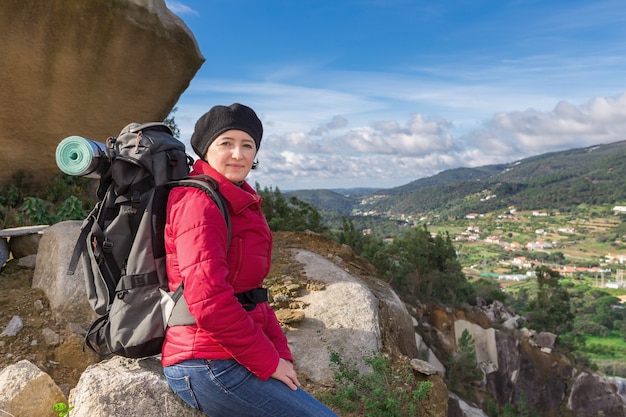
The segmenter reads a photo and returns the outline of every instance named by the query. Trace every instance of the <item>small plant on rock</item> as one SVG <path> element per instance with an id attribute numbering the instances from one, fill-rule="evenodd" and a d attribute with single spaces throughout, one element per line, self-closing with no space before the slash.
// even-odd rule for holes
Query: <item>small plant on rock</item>
<path id="1" fill-rule="evenodd" d="M 53 407 L 54 411 L 58 412 L 58 416 L 61 417 L 68 417 L 70 413 L 73 409 L 74 408 L 73 406 L 69 406 L 65 403 L 63 402 L 59 402 L 61 403 L 56 403 Z"/>
<path id="2" fill-rule="evenodd" d="M 425 400 L 432 388 L 432 383 L 427 381 L 417 382 L 409 364 L 394 366 L 390 357 L 376 351 L 363 357 L 365 363 L 372 368 L 372 372 L 365 374 L 361 374 L 355 362 L 344 360 L 338 352 L 331 352 L 331 367 L 335 369 L 334 379 L 337 384 L 334 392 L 325 394 L 323 400 L 345 413 L 361 411 L 366 417 L 394 417 L 419 416 L 419 403 Z"/>

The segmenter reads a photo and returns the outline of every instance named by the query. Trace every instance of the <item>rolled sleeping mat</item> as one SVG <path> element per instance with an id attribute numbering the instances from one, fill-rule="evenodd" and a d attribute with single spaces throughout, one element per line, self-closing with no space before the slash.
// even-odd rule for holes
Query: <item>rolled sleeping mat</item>
<path id="1" fill-rule="evenodd" d="M 106 151 L 106 145 L 102 143 L 78 136 L 69 136 L 61 141 L 57 147 L 55 156 L 57 165 L 65 174 L 76 176 L 81 176 L 89 178 L 99 178 L 109 168 L 109 162 Z"/>

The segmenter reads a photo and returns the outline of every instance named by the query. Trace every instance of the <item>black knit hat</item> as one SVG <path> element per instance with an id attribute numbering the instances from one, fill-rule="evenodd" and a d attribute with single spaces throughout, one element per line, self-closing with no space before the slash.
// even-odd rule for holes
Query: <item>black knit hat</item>
<path id="1" fill-rule="evenodd" d="M 249 134 L 254 140 L 258 152 L 263 134 L 263 128 L 261 122 L 254 111 L 250 107 L 237 103 L 228 106 L 218 105 L 213 107 L 196 121 L 194 132 L 190 140 L 192 148 L 201 159 L 205 159 L 207 150 L 212 142 L 220 135 L 229 130 L 240 130 Z"/>

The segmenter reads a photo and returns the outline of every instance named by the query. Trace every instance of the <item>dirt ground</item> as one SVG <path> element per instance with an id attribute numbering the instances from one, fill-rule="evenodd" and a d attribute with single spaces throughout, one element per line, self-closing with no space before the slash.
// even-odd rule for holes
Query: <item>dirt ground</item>
<path id="1" fill-rule="evenodd" d="M 5 330 L 14 316 L 21 318 L 23 326 L 15 336 L 7 335 L 0 337 L 0 370 L 22 360 L 28 360 L 50 375 L 67 396 L 71 388 L 75 386 L 83 370 L 89 365 L 98 361 L 97 355 L 82 350 L 82 338 L 70 329 L 56 322 L 49 309 L 49 303 L 43 291 L 31 288 L 33 273 L 32 269 L 19 267 L 16 260 L 9 260 L 0 273 L 0 332 Z"/>
<path id="2" fill-rule="evenodd" d="M 101 360 L 96 355 L 87 349 L 83 349 L 82 337 L 77 333 L 77 329 L 71 329 L 56 322 L 49 308 L 48 300 L 42 290 L 31 288 L 34 270 L 18 266 L 17 260 L 10 260 L 0 272 L 0 333 L 4 330 L 14 316 L 19 316 L 23 322 L 23 328 L 14 336 L 0 336 L 0 370 L 21 360 L 28 360 L 50 375 L 67 396 L 70 389 L 74 387 L 86 367 Z M 361 272 L 372 272 L 369 265 L 355 257 L 350 249 L 322 237 L 307 233 L 280 233 L 274 233 L 273 269 L 265 283 L 271 285 L 276 284 L 286 277 L 295 280 L 306 281 L 299 266 L 291 257 L 290 248 L 304 248 L 330 258 L 338 256 L 344 261 L 343 265 L 357 275 Z M 316 387 L 306 384 L 309 391 L 315 391 Z"/>

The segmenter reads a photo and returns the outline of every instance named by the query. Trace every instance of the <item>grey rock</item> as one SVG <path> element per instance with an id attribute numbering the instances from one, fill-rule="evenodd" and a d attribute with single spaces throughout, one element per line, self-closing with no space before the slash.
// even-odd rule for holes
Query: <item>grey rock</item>
<path id="1" fill-rule="evenodd" d="M 84 371 L 76 387 L 70 391 L 69 402 L 75 407 L 71 414 L 72 417 L 146 416 L 197 417 L 206 416 L 185 403 L 169 388 L 162 371 L 160 361 L 154 357 L 136 360 L 119 357 L 115 357 L 91 366 Z"/>
<path id="2" fill-rule="evenodd" d="M 21 268 L 35 269 L 36 265 L 36 260 L 37 256 L 36 254 L 32 254 L 19 258 L 18 261 L 18 266 L 23 267 Z"/>
<path id="3" fill-rule="evenodd" d="M 8 336 L 12 337 L 17 335 L 19 331 L 23 328 L 23 321 L 20 316 L 14 315 L 11 319 L 5 329 L 0 333 L 0 337 Z"/>
<path id="4" fill-rule="evenodd" d="M 88 301 L 81 261 L 74 275 L 67 275 L 68 265 L 80 232 L 81 221 L 64 221 L 51 226 L 46 230 L 40 242 L 36 265 L 34 273 L 32 287 L 43 290 L 50 304 L 50 308 L 53 314 L 60 323 L 66 323 L 72 321 L 79 323 L 87 329 L 97 316 Z"/>
<path id="5" fill-rule="evenodd" d="M 37 254 L 38 247 L 42 234 L 38 231 L 34 233 L 28 233 L 12 237 L 9 240 L 9 246 L 12 254 L 14 258 L 18 259 Z"/>
<path id="6" fill-rule="evenodd" d="M 415 370 L 422 374 L 427 375 L 442 374 L 439 369 L 438 369 L 427 362 L 419 359 L 412 359 L 410 362 L 411 367 Z"/>
<path id="7" fill-rule="evenodd" d="M 56 403 L 67 401 L 60 388 L 54 382 L 51 377 L 42 371 L 36 366 L 25 359 L 15 364 L 7 367 L 0 371 L 0 409 L 14 416 L 54 416 L 53 407 Z"/>
<path id="8" fill-rule="evenodd" d="M 61 336 L 57 333 L 51 329 L 47 328 L 42 329 L 42 334 L 47 345 L 50 346 L 57 346 L 61 344 L 62 340 Z"/>
<path id="9" fill-rule="evenodd" d="M 0 270 L 8 260 L 10 256 L 10 252 L 8 243 L 8 239 L 4 238 L 0 238 Z"/>
<path id="10" fill-rule="evenodd" d="M 626 402 L 623 397 L 617 393 L 617 388 L 614 383 L 606 378 L 587 372 L 582 372 L 576 379 L 572 387 L 568 402 L 568 408 L 574 411 L 576 416 L 589 417 L 600 415 L 615 417 L 622 417 L 626 416 Z"/>

